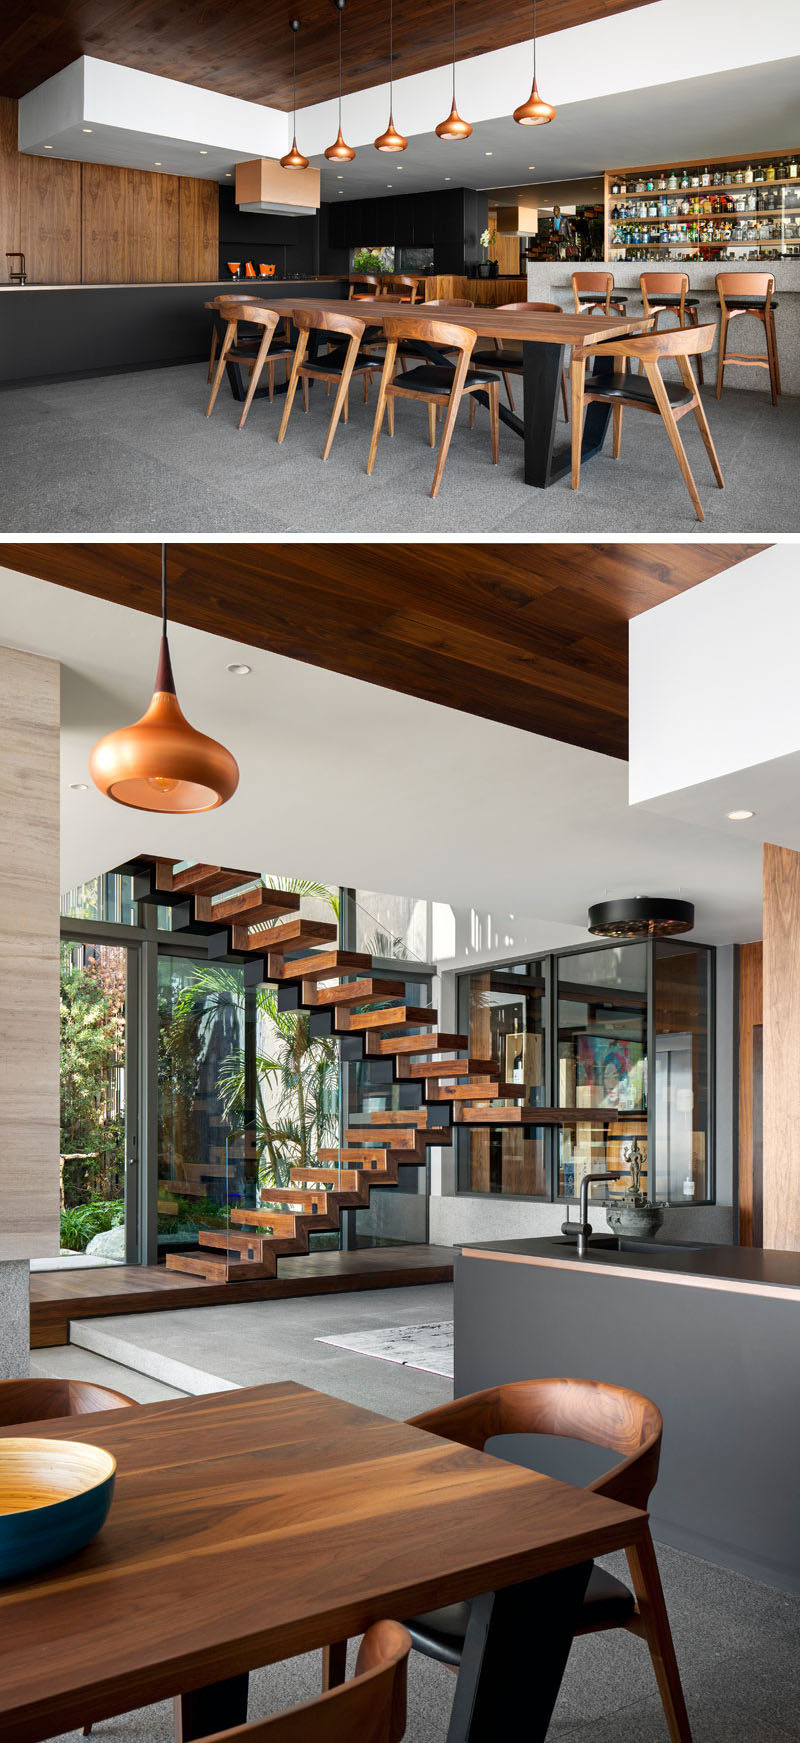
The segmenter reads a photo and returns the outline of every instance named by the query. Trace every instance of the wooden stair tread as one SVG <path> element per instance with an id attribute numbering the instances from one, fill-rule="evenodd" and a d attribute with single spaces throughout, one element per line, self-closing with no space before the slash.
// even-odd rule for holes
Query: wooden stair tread
<path id="1" fill-rule="evenodd" d="M 258 872 L 226 868 L 198 863 L 177 871 L 170 869 L 167 874 L 169 882 L 162 882 L 161 869 L 164 865 L 173 868 L 177 862 L 157 861 L 158 887 L 179 894 L 207 895 L 220 894 L 256 880 L 261 876 Z"/>
<path id="2" fill-rule="evenodd" d="M 361 1148 L 343 1147 L 339 1149 L 334 1147 L 328 1148 L 320 1148 L 317 1153 L 318 1162 L 338 1164 L 340 1161 L 345 1163 L 355 1159 L 363 1167 L 368 1163 L 384 1163 L 387 1155 L 387 1150 L 383 1146 L 379 1148 Z"/>
<path id="3" fill-rule="evenodd" d="M 449 1086 L 446 1091 L 438 1087 L 435 1093 L 428 1098 L 431 1100 L 468 1102 L 489 1101 L 501 1098 L 501 1085 L 488 1079 L 483 1083 L 462 1083 Z M 502 1095 L 505 1096 L 507 1086 L 503 1086 Z M 525 1093 L 521 1088 L 520 1093 Z"/>
<path id="4" fill-rule="evenodd" d="M 447 1060 L 399 1061 L 398 1077 L 402 1080 L 426 1079 L 474 1076 L 496 1077 L 499 1070 L 498 1061 L 465 1058 L 458 1058 Z"/>
<path id="5" fill-rule="evenodd" d="M 203 1276 L 210 1280 L 222 1282 L 240 1281 L 249 1278 L 273 1278 L 276 1272 L 277 1256 L 271 1255 L 269 1261 L 228 1260 L 224 1255 L 217 1260 L 211 1257 L 187 1254 L 168 1254 L 166 1261 L 167 1268 Z"/>
<path id="6" fill-rule="evenodd" d="M 433 1010 L 400 1004 L 379 1010 L 359 1012 L 336 1011 L 336 1027 L 344 1032 L 361 1031 L 381 1031 L 411 1025 L 417 1025 L 436 1021 L 437 1013 Z"/>
<path id="7" fill-rule="evenodd" d="M 372 969 L 372 958 L 363 953 L 340 950 L 321 950 L 317 953 L 288 959 L 276 955 L 275 962 L 269 961 L 269 977 L 282 982 L 309 981 L 330 978 L 339 972 L 358 972 Z"/>
<path id="8" fill-rule="evenodd" d="M 370 1124 L 381 1126 L 393 1125 L 402 1126 L 426 1126 L 428 1122 L 427 1110 L 423 1108 L 417 1109 L 394 1109 L 371 1112 L 370 1117 Z"/>
<path id="9" fill-rule="evenodd" d="M 245 953 L 258 950 L 270 955 L 282 953 L 307 941 L 328 942 L 338 937 L 338 927 L 333 923 L 298 917 L 275 925 L 264 931 L 250 932 L 246 926 L 233 925 L 232 930 L 232 948 L 234 952 Z"/>
<path id="10" fill-rule="evenodd" d="M 391 1150 L 402 1151 L 417 1151 L 428 1144 L 447 1145 L 451 1140 L 451 1133 L 449 1128 L 445 1126 L 423 1128 L 416 1127 L 389 1127 L 383 1128 L 361 1127 L 347 1128 L 345 1135 L 347 1144 L 358 1143 L 363 1136 L 365 1141 L 374 1143 L 375 1139 L 382 1138 Z"/>
<path id="11" fill-rule="evenodd" d="M 468 1037 L 461 1035 L 434 1033 L 426 1034 L 397 1036 L 394 1040 L 379 1036 L 367 1036 L 367 1052 L 381 1056 L 393 1054 L 409 1054 L 429 1052 L 464 1051 L 468 1048 Z"/>
<path id="12" fill-rule="evenodd" d="M 330 986 L 319 987 L 312 981 L 302 982 L 302 1004 L 310 1009 L 352 1005 L 367 1005 L 371 1002 L 390 999 L 403 993 L 404 984 L 400 982 L 361 979 Z"/>
<path id="13" fill-rule="evenodd" d="M 247 891 L 241 891 L 222 901 L 213 902 L 210 896 L 200 895 L 195 898 L 195 913 L 197 920 L 204 923 L 237 924 L 251 925 L 280 918 L 290 913 L 297 913 L 300 907 L 301 898 L 299 894 L 260 887 Z"/>
<path id="14" fill-rule="evenodd" d="M 326 1189 L 315 1192 L 292 1188 L 286 1188 L 276 1195 L 297 1208 L 298 1214 L 307 1209 L 322 1223 L 326 1216 L 326 1203 L 330 1195 Z M 231 1222 L 240 1225 L 252 1225 L 257 1228 L 271 1223 L 275 1212 L 263 1207 L 253 1209 L 243 1210 L 237 1207 L 231 1210 Z"/>
<path id="15" fill-rule="evenodd" d="M 292 1170 L 292 1183 L 307 1184 L 317 1177 L 332 1185 L 333 1190 L 327 1195 L 334 1200 L 338 1195 L 337 1188 L 346 1193 L 358 1192 L 364 1181 L 372 1181 L 375 1177 L 371 1171 L 314 1166 L 313 1168 Z"/>

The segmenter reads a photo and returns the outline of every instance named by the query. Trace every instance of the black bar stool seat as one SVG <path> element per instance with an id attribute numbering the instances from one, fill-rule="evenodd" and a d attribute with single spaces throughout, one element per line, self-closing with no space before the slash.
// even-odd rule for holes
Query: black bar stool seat
<path id="1" fill-rule="evenodd" d="M 434 364 L 425 363 L 412 370 L 407 371 L 402 378 L 404 387 L 423 391 L 428 390 L 446 392 L 450 390 L 455 372 L 455 366 L 446 363 Z M 499 373 L 487 370 L 470 368 L 465 379 L 465 387 L 473 386 L 481 381 L 490 382 L 499 382 Z"/>

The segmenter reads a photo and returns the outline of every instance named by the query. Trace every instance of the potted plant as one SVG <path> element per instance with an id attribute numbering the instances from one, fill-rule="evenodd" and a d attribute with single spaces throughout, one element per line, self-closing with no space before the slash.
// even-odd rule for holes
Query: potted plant
<path id="1" fill-rule="evenodd" d="M 649 1201 L 642 1187 L 642 1177 L 646 1164 L 646 1155 L 639 1146 L 638 1137 L 623 1147 L 622 1155 L 631 1183 L 620 1200 L 606 1209 L 607 1223 L 617 1238 L 654 1239 L 664 1220 L 663 1207 Z"/>
<path id="2" fill-rule="evenodd" d="M 488 252 L 489 248 L 495 243 L 497 233 L 496 225 L 489 225 L 481 234 L 479 239 L 481 247 Z M 477 263 L 477 276 L 483 278 L 491 276 L 492 263 L 487 259 Z"/>

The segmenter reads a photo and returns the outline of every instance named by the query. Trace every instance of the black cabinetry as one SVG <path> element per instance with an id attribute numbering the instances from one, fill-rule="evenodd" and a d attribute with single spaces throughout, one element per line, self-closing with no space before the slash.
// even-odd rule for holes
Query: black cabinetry
<path id="1" fill-rule="evenodd" d="M 343 252 L 359 246 L 432 247 L 434 252 L 434 272 L 464 274 L 481 255 L 478 237 L 488 223 L 488 196 L 471 189 L 449 189 L 405 195 L 390 195 L 352 201 L 338 198 L 321 208 L 322 257 L 321 270 L 343 270 Z"/>

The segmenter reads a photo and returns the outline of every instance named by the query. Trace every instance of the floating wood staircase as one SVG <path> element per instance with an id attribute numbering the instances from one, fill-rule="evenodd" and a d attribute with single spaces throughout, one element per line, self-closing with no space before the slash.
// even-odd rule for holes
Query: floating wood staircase
<path id="1" fill-rule="evenodd" d="M 258 1207 L 230 1208 L 230 1229 L 199 1232 L 200 1254 L 168 1254 L 167 1267 L 220 1280 L 275 1276 L 280 1257 L 308 1252 L 310 1234 L 339 1229 L 343 1212 L 369 1206 L 371 1189 L 397 1185 L 401 1166 L 425 1166 L 429 1146 L 450 1144 L 453 1124 L 548 1123 L 569 1119 L 569 1112 L 526 1107 L 524 1086 L 504 1082 L 499 1061 L 470 1056 L 468 1036 L 438 1030 L 436 1010 L 405 1004 L 404 983 L 377 973 L 370 955 L 338 949 L 336 925 L 302 916 L 298 894 L 265 887 L 257 873 L 141 855 L 115 870 L 133 877 L 136 901 L 171 907 L 173 930 L 205 934 L 211 959 L 237 954 L 243 959 L 245 985 L 275 984 L 279 1010 L 307 1012 L 311 1035 L 335 1037 L 345 1059 L 391 1059 L 394 1081 L 419 1084 L 419 1107 L 377 1113 L 345 1130 L 343 1149 L 321 1149 L 314 1164 L 292 1167 L 286 1185 L 261 1187 Z M 170 1194 L 204 1193 L 200 1180 L 217 1172 L 213 1165 L 192 1165 L 185 1180 L 172 1179 L 163 1183 Z"/>

